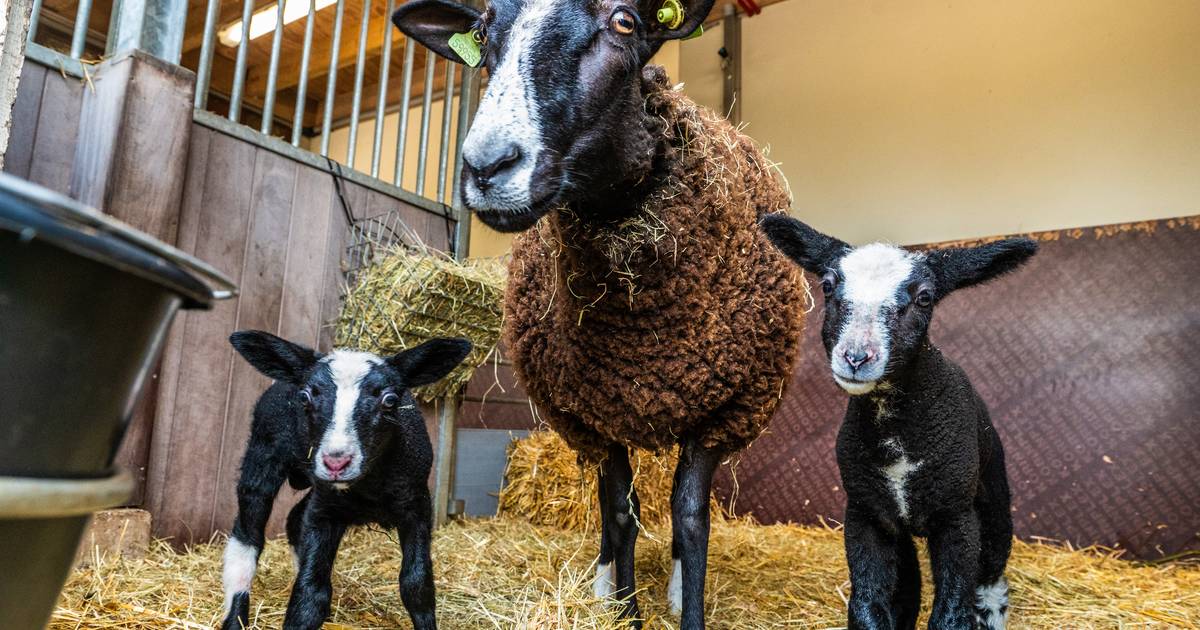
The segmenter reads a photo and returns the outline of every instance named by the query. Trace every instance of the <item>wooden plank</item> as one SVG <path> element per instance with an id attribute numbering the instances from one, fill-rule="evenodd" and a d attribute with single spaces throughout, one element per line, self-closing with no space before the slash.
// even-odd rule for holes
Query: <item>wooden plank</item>
<path id="1" fill-rule="evenodd" d="M 32 161 L 42 97 L 47 69 L 39 64 L 27 61 L 23 66 L 16 100 L 13 106 L 11 135 L 4 159 L 4 171 L 22 178 L 28 178 Z"/>
<path id="2" fill-rule="evenodd" d="M 240 299 L 218 302 L 212 311 L 187 317 L 179 348 L 180 358 L 174 398 L 163 403 L 171 413 L 160 414 L 152 440 L 147 507 L 154 513 L 155 536 L 171 537 L 176 545 L 208 539 L 215 495 L 215 464 L 219 460 L 234 353 L 226 338 L 236 328 Z M 237 283 L 242 284 L 243 263 L 246 254 L 252 191 L 250 183 L 255 167 L 256 147 L 218 133 L 213 133 L 204 160 L 203 186 L 187 185 L 189 198 L 185 201 L 179 240 L 181 244 L 195 243 L 191 252 L 219 268 Z M 199 164 L 189 165 L 196 175 Z"/>
<path id="3" fill-rule="evenodd" d="M 330 218 L 329 208 L 333 195 L 332 179 L 298 164 L 293 197 L 291 230 L 284 275 L 283 292 L 278 334 L 287 339 L 312 347 L 317 347 L 319 340 L 326 265 L 330 264 L 325 253 L 329 236 Z M 267 529 L 269 535 L 284 531 L 287 513 L 303 493 L 294 491 L 286 483 L 275 503 Z"/>
<path id="4" fill-rule="evenodd" d="M 242 274 L 236 330 L 254 329 L 277 332 L 282 306 L 285 267 L 292 220 L 292 207 L 298 163 L 265 149 L 258 149 L 254 169 L 250 226 Z M 272 382 L 239 357 L 233 363 L 220 452 L 215 471 L 215 488 L 210 529 L 226 528 L 232 523 L 237 511 L 236 488 L 242 456 L 249 437 L 253 408 L 258 398 Z M 244 179 L 236 184 L 246 186 Z"/>
<path id="5" fill-rule="evenodd" d="M 28 179 L 56 191 L 66 194 L 69 190 L 81 110 L 83 85 L 79 80 L 54 73 L 47 73 L 44 85 L 38 120 L 38 129 Z"/>
<path id="6" fill-rule="evenodd" d="M 329 229 L 325 253 L 326 264 L 322 294 L 321 327 L 319 348 L 326 352 L 333 347 L 334 335 L 334 326 L 341 307 L 341 298 L 345 284 L 344 275 L 346 267 L 346 250 L 350 243 L 350 222 L 335 191 L 331 196 L 328 212 L 330 217 Z M 365 189 L 343 180 L 343 193 L 351 211 L 362 206 L 365 199 Z M 313 177 L 327 177 L 332 184 L 332 176 L 322 173 L 316 169 L 310 169 Z"/>

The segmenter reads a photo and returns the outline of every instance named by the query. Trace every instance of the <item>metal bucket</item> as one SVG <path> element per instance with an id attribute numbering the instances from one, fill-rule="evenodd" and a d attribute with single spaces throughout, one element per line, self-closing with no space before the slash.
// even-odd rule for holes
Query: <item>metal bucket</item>
<path id="1" fill-rule="evenodd" d="M 38 628 L 45 625 L 70 568 L 90 512 L 126 501 L 133 486 L 128 476 L 112 469 L 114 458 L 142 388 L 155 365 L 174 314 L 179 308 L 208 309 L 214 300 L 232 296 L 235 286 L 212 267 L 69 199 L 10 176 L 0 174 L 0 555 L 8 569 L 0 574 L 0 628 Z"/>

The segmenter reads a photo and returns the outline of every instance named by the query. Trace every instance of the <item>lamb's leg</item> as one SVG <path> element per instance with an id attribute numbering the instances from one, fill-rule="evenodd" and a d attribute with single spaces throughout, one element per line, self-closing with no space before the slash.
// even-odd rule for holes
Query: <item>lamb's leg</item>
<path id="1" fill-rule="evenodd" d="M 303 515 L 306 509 L 311 493 L 306 493 L 292 508 L 289 512 L 286 523 L 286 533 L 288 542 L 292 555 L 294 569 L 298 574 L 300 565 L 299 547 L 301 538 L 302 524 Z"/>
<path id="2" fill-rule="evenodd" d="M 896 629 L 901 630 L 910 630 L 915 629 L 920 608 L 921 590 L 921 582 L 920 567 L 915 545 L 911 537 L 907 536 L 900 536 L 897 541 L 897 581 L 892 606 L 896 619 Z"/>
<path id="3" fill-rule="evenodd" d="M 1005 567 L 1011 550 L 1013 529 L 1010 506 L 1010 496 L 1002 457 L 994 457 L 986 463 L 981 472 L 981 493 L 976 502 L 976 509 L 980 524 L 980 548 L 979 571 L 975 595 L 975 610 L 979 628 L 986 630 L 1002 630 L 1006 627 L 1008 604 L 1008 584 L 1004 576 Z M 996 453 L 1000 453 L 997 439 Z"/>
<path id="4" fill-rule="evenodd" d="M 975 511 L 971 509 L 961 513 L 946 515 L 938 520 L 940 525 L 930 532 L 929 545 L 935 589 L 935 598 L 929 624 L 930 630 L 971 630 L 976 628 L 975 609 L 975 590 L 979 567 L 979 551 L 980 523 Z"/>
<path id="5" fill-rule="evenodd" d="M 847 507 L 844 528 L 844 541 L 851 582 L 851 592 L 848 604 L 848 626 L 850 630 L 888 630 L 899 627 L 898 620 L 905 617 L 902 612 L 894 609 L 902 555 L 901 550 L 902 537 L 907 535 L 901 532 L 887 531 L 868 513 L 851 503 Z M 919 581 L 916 586 L 919 595 Z"/>
<path id="6" fill-rule="evenodd" d="M 346 525 L 315 516 L 311 502 L 306 509 L 302 521 L 299 550 L 300 566 L 289 600 L 283 627 L 289 630 L 313 630 L 320 628 L 329 615 L 332 592 L 331 576 L 336 553 L 346 529 Z"/>
<path id="7" fill-rule="evenodd" d="M 677 543 L 681 572 L 681 616 L 680 629 L 685 630 L 699 630 L 704 628 L 704 591 L 710 523 L 710 502 L 712 477 L 719 462 L 721 453 L 715 449 L 706 448 L 691 437 L 682 442 L 679 456 L 677 481 L 672 503 L 673 549 Z"/>
<path id="8" fill-rule="evenodd" d="M 672 561 L 671 570 L 667 587 L 667 597 L 671 613 L 679 617 L 682 613 L 682 572 L 680 548 L 680 541 L 673 534 L 671 547 L 672 555 Z M 671 506 L 675 504 L 679 486 L 682 467 L 677 465 L 674 474 L 670 500 Z"/>
<path id="9" fill-rule="evenodd" d="M 275 456 L 265 438 L 252 434 L 244 458 L 237 488 L 238 513 L 225 549 L 223 561 L 223 581 L 226 616 L 222 625 L 223 630 L 239 630 L 249 627 L 250 589 L 256 571 L 257 561 L 263 547 L 265 527 L 271 513 L 274 500 L 285 478 L 285 466 Z"/>
<path id="10" fill-rule="evenodd" d="M 401 598 L 413 624 L 414 630 L 436 630 L 435 599 L 435 590 L 430 552 L 431 536 L 431 510 L 427 508 L 408 511 L 409 517 L 397 527 L 403 555 L 399 579 Z M 422 503 L 427 506 L 431 503 L 427 495 Z"/>
<path id="11" fill-rule="evenodd" d="M 640 510 L 640 505 L 632 480 L 632 470 L 630 466 L 626 446 L 612 445 L 601 468 L 600 483 L 605 495 L 602 500 L 607 504 L 607 526 L 603 527 L 612 553 L 616 587 L 612 597 L 625 602 L 620 616 L 632 619 L 632 625 L 637 628 L 641 627 L 640 613 L 635 596 L 634 560 Z"/>

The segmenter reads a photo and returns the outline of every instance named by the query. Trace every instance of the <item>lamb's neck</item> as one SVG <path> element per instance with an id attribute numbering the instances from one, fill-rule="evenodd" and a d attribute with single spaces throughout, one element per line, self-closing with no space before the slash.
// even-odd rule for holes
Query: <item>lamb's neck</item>
<path id="1" fill-rule="evenodd" d="M 871 392 L 851 398 L 849 406 L 850 416 L 879 425 L 902 416 L 913 417 L 922 416 L 924 411 L 934 405 L 944 393 L 951 365 L 940 351 L 926 339 L 909 359 L 879 382 Z"/>

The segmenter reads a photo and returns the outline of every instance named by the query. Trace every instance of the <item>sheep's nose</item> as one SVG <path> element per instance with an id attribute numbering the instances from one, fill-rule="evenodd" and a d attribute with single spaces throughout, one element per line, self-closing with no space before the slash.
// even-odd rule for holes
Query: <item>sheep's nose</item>
<path id="1" fill-rule="evenodd" d="M 484 151 L 478 152 L 474 155 L 464 155 L 463 165 L 468 175 L 481 191 L 490 187 L 495 179 L 516 167 L 521 161 L 522 153 L 519 147 L 515 144 L 495 145 Z"/>
<path id="2" fill-rule="evenodd" d="M 346 469 L 351 463 L 353 459 L 351 455 L 340 452 L 326 453 L 322 456 L 322 460 L 325 467 L 329 472 L 334 474 L 339 473 Z"/>
<path id="3" fill-rule="evenodd" d="M 869 362 L 875 357 L 875 353 L 868 349 L 857 349 L 855 350 L 846 350 L 843 355 L 846 362 L 853 370 L 857 370 L 862 365 Z"/>

